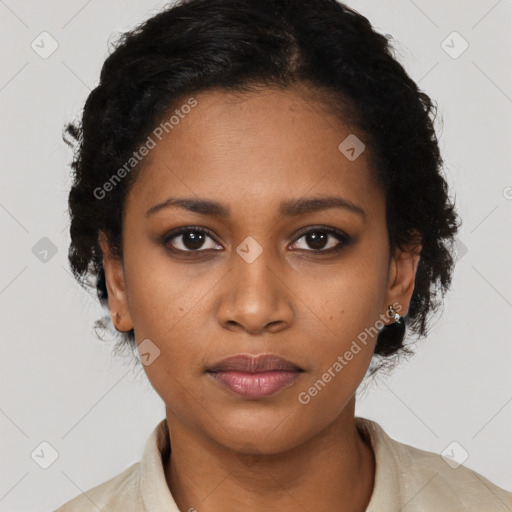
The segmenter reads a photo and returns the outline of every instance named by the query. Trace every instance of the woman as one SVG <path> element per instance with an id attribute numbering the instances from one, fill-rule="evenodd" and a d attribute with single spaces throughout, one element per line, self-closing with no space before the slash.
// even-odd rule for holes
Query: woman
<path id="1" fill-rule="evenodd" d="M 59 511 L 113 510 L 132 511 L 340 511 L 511 510 L 511 494 L 463 466 L 453 469 L 440 455 L 413 448 L 390 438 L 376 422 L 355 417 L 355 393 L 363 379 L 406 352 L 405 331 L 424 337 L 430 316 L 451 283 L 454 261 L 452 246 L 459 224 L 442 175 L 442 161 L 434 128 L 434 105 L 394 59 L 387 38 L 373 30 L 367 19 L 335 0 L 188 0 L 165 10 L 124 35 L 102 68 L 100 84 L 88 97 L 80 126 L 69 125 L 67 132 L 78 142 L 69 205 L 72 220 L 70 262 L 78 281 L 96 288 L 100 301 L 108 307 L 122 347 L 136 348 L 149 381 L 165 403 L 166 415 L 148 439 L 141 462 L 62 506 Z"/>

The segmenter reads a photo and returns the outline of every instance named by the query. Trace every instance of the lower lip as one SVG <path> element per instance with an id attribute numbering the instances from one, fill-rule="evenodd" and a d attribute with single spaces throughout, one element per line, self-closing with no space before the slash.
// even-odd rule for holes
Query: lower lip
<path id="1" fill-rule="evenodd" d="M 208 372 L 211 377 L 225 387 L 238 394 L 244 397 L 251 398 L 262 398 L 273 394 L 280 390 L 289 386 L 297 379 L 301 372 L 295 371 L 271 371 L 259 373 L 252 373 L 233 371 L 221 371 L 217 372 Z"/>

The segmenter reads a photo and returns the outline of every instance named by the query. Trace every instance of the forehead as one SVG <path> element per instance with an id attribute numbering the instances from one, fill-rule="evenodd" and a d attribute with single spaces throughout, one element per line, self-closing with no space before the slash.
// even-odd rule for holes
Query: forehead
<path id="1" fill-rule="evenodd" d="M 340 195 L 368 209 L 380 191 L 372 176 L 365 150 L 355 159 L 347 158 L 344 141 L 365 140 L 364 136 L 329 112 L 329 106 L 302 88 L 284 90 L 264 90 L 260 92 L 235 94 L 218 91 L 208 91 L 192 96 L 197 103 L 192 109 L 178 107 L 164 119 L 169 119 L 175 113 L 173 125 L 167 124 L 159 138 L 151 134 L 155 144 L 143 162 L 143 167 L 128 198 L 134 207 L 147 209 L 170 196 L 209 198 L 235 205 L 279 203 L 284 197 L 291 198 L 320 195 Z M 190 98 L 183 98 L 184 106 Z"/>

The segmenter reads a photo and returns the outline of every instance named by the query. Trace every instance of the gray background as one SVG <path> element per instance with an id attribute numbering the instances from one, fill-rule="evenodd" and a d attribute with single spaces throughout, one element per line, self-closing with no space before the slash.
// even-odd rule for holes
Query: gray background
<path id="1" fill-rule="evenodd" d="M 0 70 L 1 152 L 0 222 L 2 231 L 0 282 L 0 308 L 2 325 L 0 419 L 0 511 L 50 511 L 61 503 L 117 474 L 140 459 L 146 438 L 164 415 L 164 406 L 145 378 L 136 377 L 122 360 L 111 358 L 111 346 L 97 341 L 92 331 L 93 321 L 103 313 L 97 303 L 74 282 L 67 265 L 68 234 L 67 199 L 71 153 L 61 140 L 62 126 L 78 114 L 90 90 L 96 85 L 112 33 L 127 30 L 158 11 L 165 2 L 109 0 L 38 1 L 0 0 L 2 63 Z M 349 5 L 368 17 L 378 31 L 394 35 L 398 58 L 421 87 L 438 102 L 441 117 L 436 123 L 450 183 L 463 223 L 453 287 L 446 300 L 443 314 L 433 322 L 429 338 L 418 345 L 416 356 L 366 390 L 359 400 L 357 414 L 378 421 L 393 438 L 440 454 L 456 440 L 456 457 L 469 453 L 465 464 L 504 488 L 512 491 L 512 398 L 511 359 L 512 277 L 510 266 L 512 243 L 512 178 L 510 162 L 512 87 L 510 60 L 512 7 L 511 0 L 454 1 L 398 0 L 347 1 Z M 44 470 L 30 456 L 46 440 L 58 453 L 58 459 Z M 51 37 L 59 46 L 47 59 L 39 54 L 51 50 Z M 55 254 L 40 252 L 54 246 Z M 51 452 L 43 445 L 45 457 Z"/>

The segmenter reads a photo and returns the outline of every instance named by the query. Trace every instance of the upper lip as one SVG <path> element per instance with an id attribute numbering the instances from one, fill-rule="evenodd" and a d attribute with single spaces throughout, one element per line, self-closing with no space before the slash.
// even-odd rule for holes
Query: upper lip
<path id="1" fill-rule="evenodd" d="M 305 371 L 297 365 L 283 358 L 273 354 L 261 354 L 256 356 L 248 354 L 237 354 L 237 355 L 226 358 L 207 368 L 207 372 L 232 371 L 237 371 L 251 373 L 258 373 L 270 371 Z"/>

